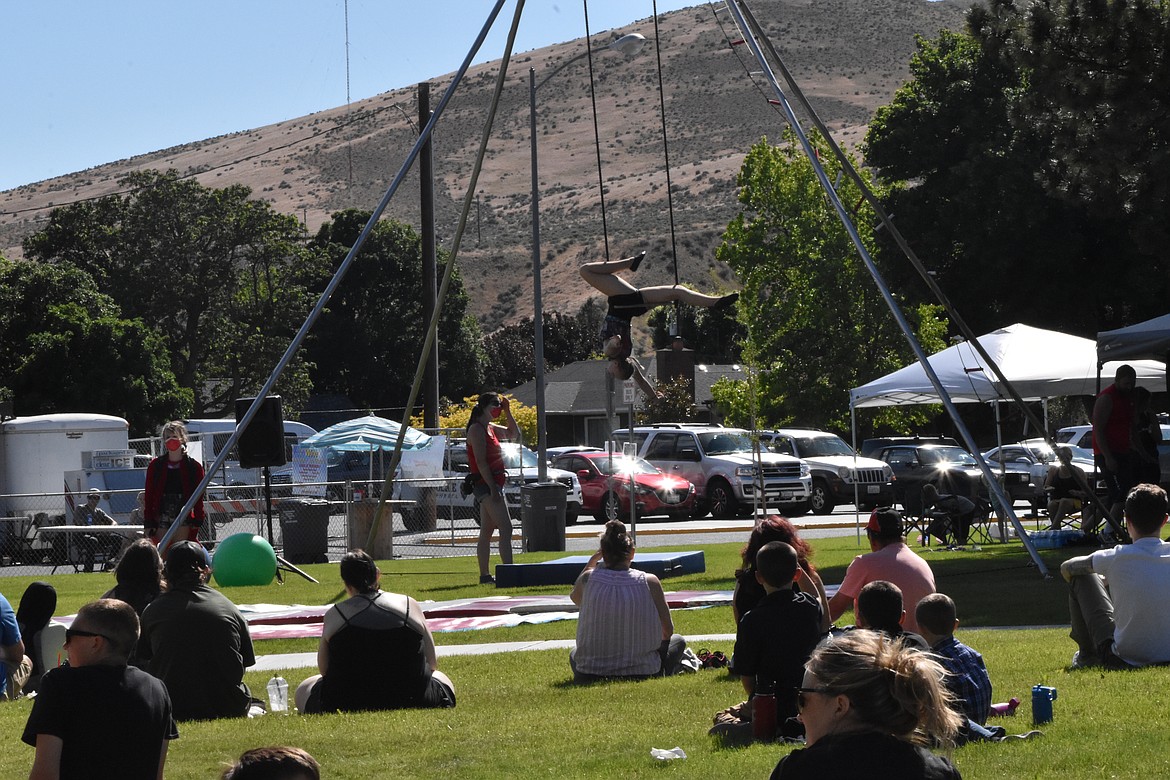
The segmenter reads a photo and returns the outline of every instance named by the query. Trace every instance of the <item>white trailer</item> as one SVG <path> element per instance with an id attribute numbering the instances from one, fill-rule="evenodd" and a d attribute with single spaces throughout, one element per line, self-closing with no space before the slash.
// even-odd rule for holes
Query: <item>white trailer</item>
<path id="1" fill-rule="evenodd" d="M 84 461 L 83 453 L 90 454 L 96 451 L 128 451 L 128 422 L 120 417 L 88 413 L 63 413 L 14 418 L 0 423 L 0 507 L 4 516 L 31 515 L 39 512 L 62 513 L 66 512 L 65 489 L 65 472 L 89 468 L 91 464 Z M 27 494 L 55 494 L 61 498 L 49 508 L 45 498 Z"/>

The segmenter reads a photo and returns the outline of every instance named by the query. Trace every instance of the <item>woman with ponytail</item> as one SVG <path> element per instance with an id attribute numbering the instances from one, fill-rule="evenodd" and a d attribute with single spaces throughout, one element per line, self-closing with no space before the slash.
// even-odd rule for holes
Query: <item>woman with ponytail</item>
<path id="1" fill-rule="evenodd" d="M 904 780 L 956 780 L 962 776 L 948 759 L 931 753 L 924 745 L 952 746 L 962 720 L 953 707 L 953 699 L 944 683 L 945 671 L 933 657 L 877 632 L 856 629 L 821 643 L 808 660 L 802 686 L 796 690 L 797 705 L 806 734 L 806 746 L 783 757 L 772 774 L 772 780 L 843 778 L 862 780 L 885 778 Z"/>
<path id="2" fill-rule="evenodd" d="M 569 655 L 575 681 L 581 683 L 614 678 L 637 679 L 678 672 L 686 647 L 685 640 L 675 632 L 662 586 L 657 577 L 631 568 L 635 547 L 622 522 L 615 520 L 608 522 L 601 537 L 599 551 L 592 556 L 576 582 L 570 596 L 579 607 L 576 647 Z"/>
<path id="3" fill-rule="evenodd" d="M 498 527 L 500 534 L 499 549 L 503 564 L 512 564 L 512 526 L 503 491 L 506 480 L 506 472 L 499 440 L 502 435 L 507 440 L 520 440 L 520 431 L 510 409 L 509 399 L 496 393 L 480 394 L 472 411 L 467 429 L 468 452 L 470 471 L 473 478 L 472 490 L 479 508 L 480 524 L 477 551 L 481 585 L 495 582 L 489 570 L 491 535 Z M 507 427 L 493 423 L 502 415 L 506 417 Z"/>

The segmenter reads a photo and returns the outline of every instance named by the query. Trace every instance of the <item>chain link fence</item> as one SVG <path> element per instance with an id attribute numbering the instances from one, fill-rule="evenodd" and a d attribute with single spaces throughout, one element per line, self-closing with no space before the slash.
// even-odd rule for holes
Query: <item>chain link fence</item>
<path id="1" fill-rule="evenodd" d="M 198 538 L 208 546 L 237 533 L 257 534 L 271 540 L 278 553 L 292 564 L 337 561 L 350 547 L 367 547 L 375 558 L 434 558 L 475 555 L 478 530 L 475 508 L 443 502 L 443 496 L 458 491 L 458 480 L 446 479 L 452 484 L 434 488 L 435 480 L 417 480 L 427 487 L 402 485 L 402 490 L 413 494 L 415 500 L 387 502 L 379 532 L 371 542 L 370 533 L 379 502 L 376 497 L 382 483 L 359 482 L 272 485 L 270 499 L 261 484 L 209 489 L 204 500 L 206 519 Z M 105 541 L 114 534 L 130 539 L 141 536 L 141 516 L 136 510 L 138 490 L 102 490 L 99 506 L 117 522 L 116 526 L 77 526 L 74 508 L 85 503 L 85 494 L 0 494 L 0 506 L 5 508 L 0 520 L 0 575 L 38 575 L 83 569 L 94 547 L 104 551 L 116 546 Z M 514 551 L 521 549 L 519 508 L 512 506 Z M 99 553 L 93 563 L 97 569 L 112 567 L 117 552 Z M 300 494 L 322 488 L 329 499 Z"/>

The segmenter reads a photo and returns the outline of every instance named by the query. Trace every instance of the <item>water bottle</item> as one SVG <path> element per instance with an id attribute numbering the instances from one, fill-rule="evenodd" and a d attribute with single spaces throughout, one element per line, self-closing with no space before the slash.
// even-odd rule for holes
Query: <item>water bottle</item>
<path id="1" fill-rule="evenodd" d="M 287 712 L 288 708 L 288 683 L 283 677 L 275 676 L 267 683 L 267 690 L 269 702 L 269 712 Z"/>
<path id="2" fill-rule="evenodd" d="M 1053 687 L 1037 685 L 1032 688 L 1032 700 L 1033 720 L 1034 724 L 1050 723 L 1053 719 L 1053 707 L 1052 703 L 1057 697 L 1057 690 Z"/>
<path id="3" fill-rule="evenodd" d="M 759 683 L 752 698 L 752 728 L 754 738 L 763 741 L 771 741 L 775 738 L 777 726 L 777 718 L 776 701 L 774 685 L 770 683 Z"/>
<path id="4" fill-rule="evenodd" d="M 1016 709 L 1020 703 L 1019 698 L 1013 697 L 1008 702 L 998 703 L 993 703 L 990 707 L 991 714 L 997 716 L 1005 716 L 1014 715 Z"/>

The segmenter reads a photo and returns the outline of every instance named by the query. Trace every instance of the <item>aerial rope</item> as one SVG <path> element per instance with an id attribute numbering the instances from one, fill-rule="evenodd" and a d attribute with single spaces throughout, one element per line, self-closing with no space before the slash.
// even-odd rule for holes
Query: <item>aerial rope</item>
<path id="1" fill-rule="evenodd" d="M 796 116 L 761 47 L 768 40 L 752 16 L 750 25 L 747 18 L 750 11 L 742 0 L 728 0 L 727 5 L 745 42 L 775 94 L 775 100 L 794 132 L 823 190 L 906 339 L 917 358 L 964 442 L 972 453 L 979 451 L 973 438 L 929 361 L 913 330 L 860 237 L 849 213 L 829 179 L 812 144 Z M 990 491 L 1005 512 L 1042 576 L 1049 576 L 1047 568 L 1021 524 L 995 475 L 982 458 L 976 458 Z M 860 178 L 849 164 L 843 164 L 857 182 Z M 767 43 L 774 59 L 780 62 L 778 53 Z M 834 143 L 833 147 L 840 160 L 845 157 Z M 826 128 L 821 131 L 832 144 L 831 136 Z M 862 192 L 869 193 L 862 183 Z M 818 129 L 824 127 L 817 119 Z"/>

